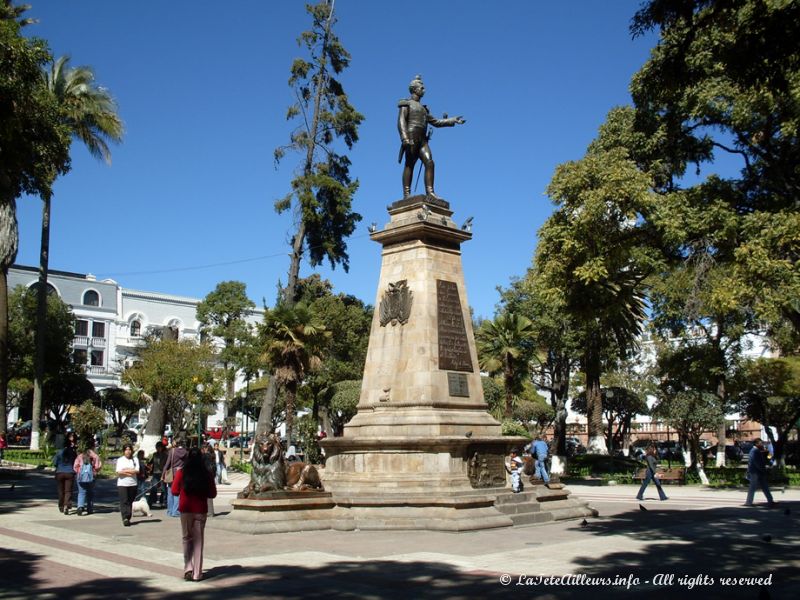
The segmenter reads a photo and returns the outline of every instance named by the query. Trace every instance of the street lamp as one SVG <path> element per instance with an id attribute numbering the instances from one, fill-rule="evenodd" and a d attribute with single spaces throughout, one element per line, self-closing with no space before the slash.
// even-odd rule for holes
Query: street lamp
<path id="1" fill-rule="evenodd" d="M 199 448 L 202 438 L 202 395 L 205 389 L 204 383 L 198 383 L 196 386 L 196 390 L 198 393 L 198 421 L 197 425 L 198 439 L 198 446 Z"/>

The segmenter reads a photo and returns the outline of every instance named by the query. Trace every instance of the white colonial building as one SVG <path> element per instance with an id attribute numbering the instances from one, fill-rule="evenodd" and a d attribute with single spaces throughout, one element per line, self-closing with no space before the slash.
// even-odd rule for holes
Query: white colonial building
<path id="1" fill-rule="evenodd" d="M 128 289 L 111 279 L 97 280 L 94 275 L 52 270 L 48 276 L 48 285 L 71 309 L 75 317 L 75 336 L 73 342 L 73 357 L 76 364 L 80 365 L 98 392 L 106 388 L 121 386 L 120 373 L 134 359 L 136 347 L 140 345 L 146 333 L 154 328 L 169 329 L 177 339 L 200 339 L 200 324 L 195 316 L 200 299 L 155 292 Z M 33 287 L 38 283 L 38 268 L 14 265 L 9 269 L 8 286 L 10 291 L 18 286 Z M 253 309 L 246 319 L 253 324 L 263 321 L 263 310 Z"/>

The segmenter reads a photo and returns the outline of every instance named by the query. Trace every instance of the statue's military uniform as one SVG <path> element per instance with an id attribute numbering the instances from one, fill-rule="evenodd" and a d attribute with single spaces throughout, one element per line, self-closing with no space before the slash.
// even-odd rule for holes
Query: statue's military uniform
<path id="1" fill-rule="evenodd" d="M 436 127 L 447 126 L 452 126 L 455 124 L 449 119 L 437 119 L 431 116 L 427 106 L 411 98 L 398 101 L 398 107 L 402 110 L 405 106 L 407 109 L 407 114 L 405 119 L 401 119 L 400 124 L 401 139 L 407 139 L 415 145 L 420 145 L 427 140 L 427 125 L 430 124 Z"/>
<path id="2" fill-rule="evenodd" d="M 416 161 L 421 159 L 425 167 L 425 183 L 426 195 L 431 198 L 438 198 L 434 192 L 434 162 L 428 144 L 427 125 L 438 127 L 451 127 L 465 122 L 462 117 L 448 118 L 446 113 L 442 119 L 432 117 L 427 107 L 419 101 L 425 93 L 424 86 L 419 75 L 411 82 L 409 87 L 412 97 L 399 101 L 398 129 L 401 139 L 401 146 L 398 159 L 399 163 L 405 156 L 405 163 L 402 177 L 404 198 L 408 198 L 410 194 L 413 171 Z"/>

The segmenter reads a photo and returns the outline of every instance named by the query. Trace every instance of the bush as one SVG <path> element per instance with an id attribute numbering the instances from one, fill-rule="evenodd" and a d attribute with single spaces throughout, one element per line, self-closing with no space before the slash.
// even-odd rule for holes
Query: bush
<path id="1" fill-rule="evenodd" d="M 24 449 L 15 449 L 11 450 L 7 449 L 4 455 L 4 460 L 37 466 L 51 466 L 52 462 L 52 456 L 48 456 L 48 453 L 44 450 L 35 451 Z"/>
<path id="2" fill-rule="evenodd" d="M 621 479 L 627 474 L 632 482 L 635 472 L 644 467 L 644 463 L 631 458 L 606 455 L 585 454 L 572 457 L 568 460 L 567 477 L 601 477 L 608 480 L 612 479 L 622 483 Z"/>
<path id="3" fill-rule="evenodd" d="M 501 425 L 502 425 L 502 436 L 515 436 L 530 437 L 528 430 L 520 423 L 516 421 L 504 420 Z"/>

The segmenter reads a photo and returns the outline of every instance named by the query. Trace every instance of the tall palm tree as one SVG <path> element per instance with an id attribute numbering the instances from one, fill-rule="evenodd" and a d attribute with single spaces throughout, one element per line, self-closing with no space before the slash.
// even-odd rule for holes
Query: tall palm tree
<path id="1" fill-rule="evenodd" d="M 69 56 L 62 56 L 56 60 L 45 74 L 48 89 L 57 101 L 63 122 L 69 129 L 74 139 L 82 143 L 94 157 L 103 159 L 107 164 L 112 163 L 109 142 L 120 143 L 123 133 L 123 124 L 117 112 L 117 105 L 107 89 L 96 84 L 93 71 L 87 66 L 69 67 Z M 36 355 L 32 420 L 31 449 L 39 449 L 39 424 L 42 402 L 42 382 L 44 370 L 44 342 L 45 330 L 51 206 L 47 196 L 43 201 L 43 207 L 39 281 L 37 295 Z"/>
<path id="2" fill-rule="evenodd" d="M 321 364 L 321 354 L 331 333 L 306 304 L 302 302 L 292 306 L 281 304 L 266 314 L 264 323 L 260 326 L 260 334 L 264 344 L 266 359 L 273 369 L 274 376 L 286 390 L 286 429 L 287 447 L 291 444 L 297 389 L 309 372 L 317 369 Z"/>
<path id="3" fill-rule="evenodd" d="M 505 401 L 504 417 L 510 418 L 512 414 L 513 396 L 519 385 L 520 378 L 526 370 L 529 356 L 534 349 L 534 325 L 527 317 L 513 313 L 506 313 L 498 316 L 492 321 L 485 321 L 481 326 L 476 337 L 480 367 L 491 374 L 502 373 L 504 381 Z"/>

